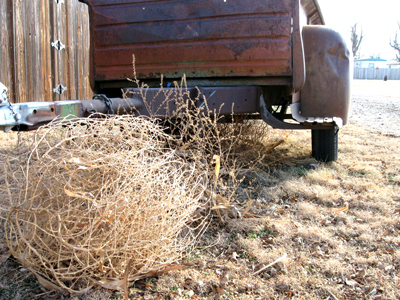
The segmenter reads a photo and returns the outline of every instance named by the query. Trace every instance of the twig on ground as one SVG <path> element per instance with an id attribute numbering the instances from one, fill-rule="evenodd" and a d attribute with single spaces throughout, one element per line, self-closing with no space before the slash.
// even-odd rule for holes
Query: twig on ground
<path id="1" fill-rule="evenodd" d="M 286 259 L 287 255 L 287 253 L 284 254 L 284 255 L 268 265 L 253 273 L 253 276 L 258 274 L 270 267 L 283 260 Z"/>
<path id="2" fill-rule="evenodd" d="M 330 290 L 326 289 L 326 290 L 335 300 L 339 300 Z"/>

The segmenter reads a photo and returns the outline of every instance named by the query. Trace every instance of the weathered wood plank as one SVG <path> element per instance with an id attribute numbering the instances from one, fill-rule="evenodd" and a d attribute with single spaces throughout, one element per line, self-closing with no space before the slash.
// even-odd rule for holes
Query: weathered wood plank
<path id="1" fill-rule="evenodd" d="M 81 99 L 88 99 L 92 97 L 93 93 L 91 86 L 91 80 L 90 73 L 91 69 L 90 40 L 89 14 L 88 5 L 78 2 L 78 6 L 80 10 L 80 14 L 78 16 L 80 19 L 80 34 L 81 32 L 80 41 L 81 45 L 80 56 L 81 67 L 79 68 L 81 73 L 81 77 L 80 81 L 81 87 L 82 92 Z"/>
<path id="2" fill-rule="evenodd" d="M 0 81 L 8 87 L 11 97 L 14 93 L 13 82 L 12 77 L 13 71 L 13 63 L 12 65 L 13 57 L 13 53 L 11 52 L 10 41 L 10 36 L 12 36 L 12 32 L 13 28 L 12 23 L 12 10 L 10 6 L 11 2 L 10 0 L 6 1 L 1 1 L 0 4 L 0 44 Z"/>
<path id="3" fill-rule="evenodd" d="M 26 78 L 25 55 L 26 51 L 24 42 L 26 34 L 24 29 L 25 25 L 23 21 L 24 10 L 22 1 L 14 1 L 13 12 L 14 27 L 13 38 L 14 64 L 14 75 L 15 97 L 18 102 L 26 102 L 27 95 L 26 86 Z"/>
<path id="4" fill-rule="evenodd" d="M 50 101 L 70 99 L 89 99 L 92 95 L 89 79 L 89 26 L 88 7 L 76 0 L 69 0 L 62 4 L 58 4 L 53 0 L 32 0 L 28 1 L 16 0 L 2 0 L 0 4 L 0 80 L 10 89 L 11 102 L 42 101 Z M 68 49 L 59 51 L 51 47 L 51 43 L 59 39 Z M 66 86 L 68 91 L 62 95 L 54 94 L 53 89 L 59 84 Z"/>
<path id="5" fill-rule="evenodd" d="M 66 40 L 67 46 L 65 66 L 68 71 L 68 79 L 67 77 L 69 87 L 68 94 L 70 99 L 77 99 L 79 93 L 77 93 L 78 88 L 77 75 L 78 62 L 77 59 L 77 54 L 79 46 L 77 42 L 77 30 L 78 26 L 77 21 L 77 4 L 73 1 L 69 1 L 65 3 L 66 13 L 66 20 L 65 24 L 67 24 L 65 29 L 66 33 Z"/>
<path id="6" fill-rule="evenodd" d="M 50 24 L 50 9 L 47 1 L 41 1 L 40 11 L 41 37 L 40 43 L 41 51 L 42 74 L 41 75 L 43 79 L 43 93 L 42 97 L 44 101 L 48 99 L 48 100 L 53 99 L 52 90 L 52 81 L 51 52 L 51 47 L 48 42 L 51 41 L 51 32 L 49 24 Z"/>
<path id="7" fill-rule="evenodd" d="M 51 51 L 55 52 L 56 64 L 56 74 L 54 74 L 57 80 L 54 84 L 54 88 L 60 84 L 68 88 L 68 90 L 62 94 L 56 96 L 56 100 L 67 100 L 70 88 L 68 84 L 67 79 L 66 72 L 67 72 L 65 55 L 66 57 L 66 50 L 58 51 L 54 47 Z M 55 18 L 51 25 L 54 29 L 56 33 L 54 41 L 58 40 L 62 42 L 66 47 L 69 47 L 66 42 L 66 18 L 65 16 L 66 12 L 65 7 L 65 3 L 60 3 L 58 4 L 53 1 L 52 5 L 55 7 Z"/>

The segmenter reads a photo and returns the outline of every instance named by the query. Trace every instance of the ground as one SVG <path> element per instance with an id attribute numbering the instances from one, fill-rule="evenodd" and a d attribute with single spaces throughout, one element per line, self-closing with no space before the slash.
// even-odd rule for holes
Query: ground
<path id="1" fill-rule="evenodd" d="M 186 269 L 168 272 L 156 278 L 144 279 L 133 283 L 129 291 L 129 299 L 366 299 L 400 299 L 399 271 L 400 267 L 400 160 L 399 156 L 400 138 L 392 131 L 382 134 L 387 128 L 368 127 L 368 119 L 362 119 L 356 111 L 354 119 L 340 131 L 339 158 L 337 162 L 322 164 L 310 158 L 310 134 L 306 131 L 295 131 L 289 132 L 271 131 L 271 140 L 284 138 L 285 142 L 274 150 L 275 162 L 269 162 L 255 172 L 248 172 L 244 187 L 252 200 L 250 212 L 240 218 L 235 218 L 228 210 L 223 221 L 216 216 L 210 220 L 210 226 L 195 248 L 190 250 L 180 265 L 186 264 Z M 8 257 L 6 244 L 0 238 L 0 297 L 2 299 L 123 299 L 123 293 L 96 288 L 85 295 L 62 295 L 40 286 L 28 270 L 18 264 L 14 258 Z M 398 95 L 386 94 L 389 90 L 396 91 L 396 82 L 390 82 L 382 88 L 382 82 L 372 81 L 356 81 L 353 90 L 357 103 L 363 100 L 369 113 L 373 109 L 390 116 L 382 116 L 384 121 L 392 116 L 399 118 L 398 111 L 389 109 L 382 111 L 379 105 L 371 106 L 377 90 L 381 91 L 377 97 L 386 99 L 398 107 Z M 1 136 L 3 147 L 15 144 L 15 136 Z M 235 206 L 246 207 L 251 202 L 245 198 L 236 200 Z"/>

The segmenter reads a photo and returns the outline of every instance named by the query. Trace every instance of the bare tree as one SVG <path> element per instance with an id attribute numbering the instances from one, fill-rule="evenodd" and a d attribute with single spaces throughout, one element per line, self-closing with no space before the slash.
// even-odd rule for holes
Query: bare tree
<path id="1" fill-rule="evenodd" d="M 397 39 L 398 35 L 398 31 L 396 31 L 395 37 L 393 41 L 393 43 L 391 39 L 389 45 L 397 51 L 398 51 L 398 54 L 396 54 L 396 59 L 399 63 L 400 61 L 400 43 Z M 400 30 L 400 23 L 398 23 L 399 28 Z"/>
<path id="2" fill-rule="evenodd" d="M 369 56 L 370 59 L 380 59 L 381 58 L 381 54 L 380 53 L 376 54 L 375 53 Z"/>
<path id="3" fill-rule="evenodd" d="M 360 58 L 359 49 L 364 36 L 362 29 L 361 27 L 360 35 L 358 35 L 357 30 L 357 24 L 359 23 L 355 23 L 352 27 L 351 25 L 351 34 L 352 50 L 354 59 L 358 59 Z"/>

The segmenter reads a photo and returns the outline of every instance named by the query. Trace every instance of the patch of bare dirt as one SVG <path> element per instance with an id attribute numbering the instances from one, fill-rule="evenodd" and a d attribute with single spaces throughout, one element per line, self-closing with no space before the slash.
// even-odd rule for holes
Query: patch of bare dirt
<path id="1" fill-rule="evenodd" d="M 385 81 L 377 80 L 355 80 L 353 84 L 352 91 L 351 122 L 358 124 L 373 131 L 388 135 L 400 136 L 400 81 L 398 80 Z"/>

